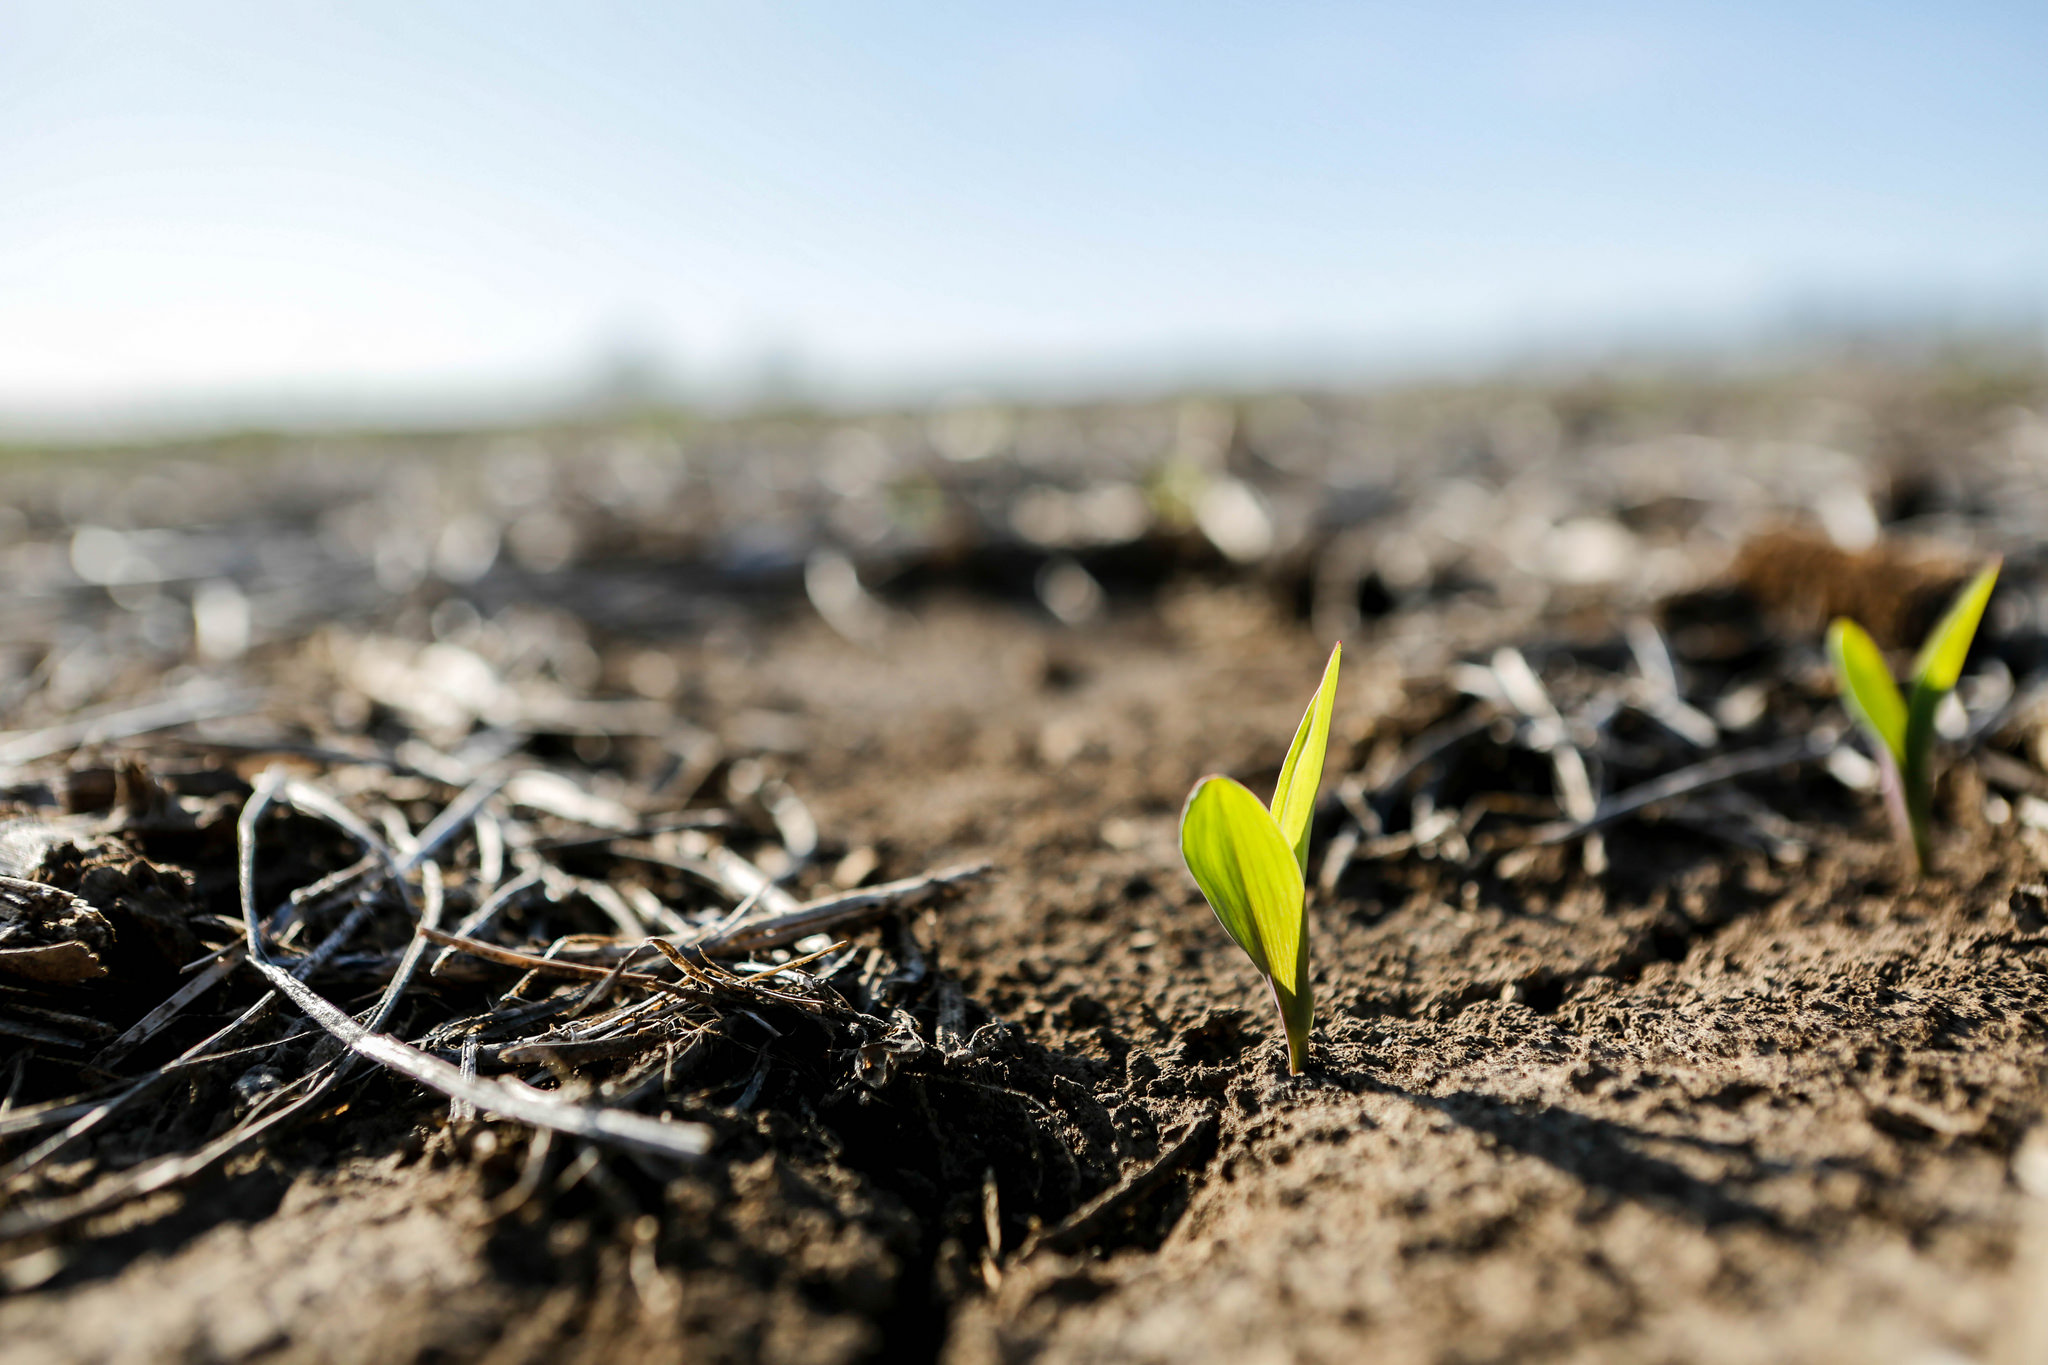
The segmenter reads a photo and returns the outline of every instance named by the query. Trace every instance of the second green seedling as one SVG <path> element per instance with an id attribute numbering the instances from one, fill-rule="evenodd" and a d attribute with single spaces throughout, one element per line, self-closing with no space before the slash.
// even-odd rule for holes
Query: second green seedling
<path id="1" fill-rule="evenodd" d="M 1828 649 L 1847 709 L 1871 738 L 1882 774 L 1887 805 L 1903 840 L 1911 844 L 1919 871 L 1926 873 L 1930 860 L 1932 801 L 1932 760 L 1936 713 L 1945 697 L 1954 689 L 1998 575 L 2001 562 L 1994 560 L 1966 585 L 1923 644 L 1909 680 L 1909 693 L 1902 695 L 1877 645 L 1862 627 L 1848 618 L 1836 618 L 1828 632 Z"/>

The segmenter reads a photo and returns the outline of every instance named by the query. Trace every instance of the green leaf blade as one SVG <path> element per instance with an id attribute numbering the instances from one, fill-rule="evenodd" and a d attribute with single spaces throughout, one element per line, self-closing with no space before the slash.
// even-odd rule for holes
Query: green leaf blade
<path id="1" fill-rule="evenodd" d="M 1303 914 L 1305 891 L 1300 866 L 1274 818 L 1248 789 L 1228 777 L 1210 776 L 1197 783 L 1184 808 L 1180 835 L 1185 863 L 1222 924 L 1262 973 L 1293 994 L 1306 977 L 1307 959 Z"/>
<path id="2" fill-rule="evenodd" d="M 1847 708 L 1868 733 L 1903 765 L 1906 755 L 1907 706 L 1876 644 L 1861 626 L 1846 618 L 1838 618 L 1829 626 L 1828 649 Z"/>
<path id="3" fill-rule="evenodd" d="M 1299 724 L 1277 782 L 1270 810 L 1301 871 L 1306 876 L 1310 828 L 1325 760 L 1341 660 L 1341 644 L 1333 646 L 1318 689 Z"/>
<path id="4" fill-rule="evenodd" d="M 1994 559 L 1963 588 L 1928 638 L 1915 662 L 1912 678 L 1915 689 L 1925 687 L 1937 694 L 1944 694 L 1955 687 L 2001 568 L 2002 560 Z"/>

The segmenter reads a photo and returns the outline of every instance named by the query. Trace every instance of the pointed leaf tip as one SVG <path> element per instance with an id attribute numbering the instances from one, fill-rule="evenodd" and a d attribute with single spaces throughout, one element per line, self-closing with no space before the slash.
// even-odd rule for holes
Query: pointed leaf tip
<path id="1" fill-rule="evenodd" d="M 1278 779 L 1270 809 L 1304 876 L 1306 876 L 1310 828 L 1323 770 L 1334 707 L 1341 659 L 1341 643 L 1333 646 L 1319 686 L 1298 727 Z"/>
<path id="2" fill-rule="evenodd" d="M 1955 687 L 2000 571 L 2003 559 L 1995 559 L 1965 585 L 1925 642 L 1915 662 L 1912 678 L 1915 685 L 1944 693 Z"/>

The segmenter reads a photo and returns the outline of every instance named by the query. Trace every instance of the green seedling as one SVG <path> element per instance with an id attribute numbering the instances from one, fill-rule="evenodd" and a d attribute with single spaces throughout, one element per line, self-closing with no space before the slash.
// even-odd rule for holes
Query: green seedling
<path id="1" fill-rule="evenodd" d="M 1341 645 L 1332 650 L 1318 690 L 1301 721 L 1281 771 L 1270 808 L 1237 781 L 1217 774 L 1202 778 L 1189 795 L 1182 815 L 1181 842 L 1184 862 L 1225 929 L 1269 982 L 1287 1039 L 1290 1073 L 1299 1074 L 1305 1064 L 1313 1017 L 1309 937 L 1305 914 L 1305 884 L 1311 821 L 1325 759 L 1339 670 Z"/>
<path id="2" fill-rule="evenodd" d="M 1829 652 L 1847 709 L 1872 740 L 1882 774 L 1887 807 L 1903 841 L 1910 842 L 1920 873 L 1929 867 L 1932 793 L 1931 761 L 1937 708 L 1956 684 L 2001 566 L 1996 559 L 1968 582 L 1923 644 L 1909 680 L 1909 693 L 1902 696 L 1877 645 L 1862 627 L 1848 618 L 1835 618 L 1828 633 Z"/>

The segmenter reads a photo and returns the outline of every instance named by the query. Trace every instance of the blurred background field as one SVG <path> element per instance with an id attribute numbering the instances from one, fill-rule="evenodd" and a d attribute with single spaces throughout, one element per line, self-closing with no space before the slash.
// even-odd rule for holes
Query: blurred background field
<path id="1" fill-rule="evenodd" d="M 1726 574 L 1750 538 L 1789 528 L 1858 553 L 1888 534 L 1926 543 L 2007 548 L 2024 565 L 2048 512 L 2048 373 L 2031 352 L 1979 350 L 1815 362 L 1762 375 L 1641 370 L 1542 384 L 1525 381 L 1025 405 L 986 402 L 859 413 L 790 410 L 722 419 L 660 408 L 494 431 L 256 434 L 104 449 L 19 448 L 0 469 L 0 562 L 5 564 L 6 701 L 18 725 L 241 668 L 332 626 L 393 628 L 417 638 L 471 638 L 486 622 L 544 615 L 580 638 L 664 642 L 756 632 L 814 613 L 854 644 L 872 648 L 934 598 L 969 597 L 1053 626 L 1084 627 L 1157 608 L 1179 585 L 1244 581 L 1316 638 L 1372 638 L 1385 656 L 1422 675 L 1502 633 L 1554 628 L 1580 609 L 1609 621 Z M 571 683 L 667 699 L 670 670 L 602 678 L 587 645 Z"/>

